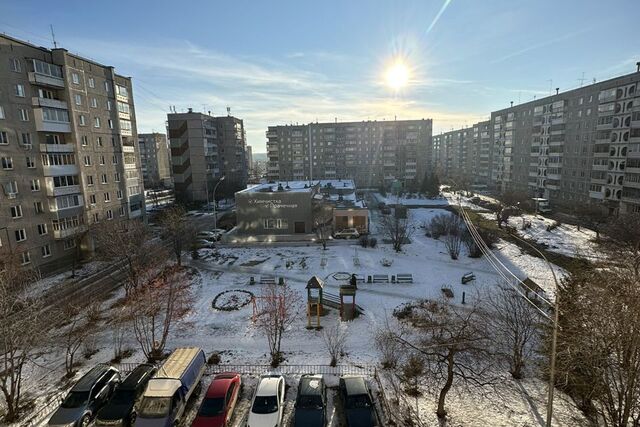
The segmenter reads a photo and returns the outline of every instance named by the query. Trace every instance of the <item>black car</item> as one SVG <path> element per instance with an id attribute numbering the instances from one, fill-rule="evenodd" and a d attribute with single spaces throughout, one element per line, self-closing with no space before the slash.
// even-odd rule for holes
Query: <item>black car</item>
<path id="1" fill-rule="evenodd" d="M 303 375 L 300 380 L 299 384 L 294 413 L 294 427 L 324 427 L 326 424 L 326 389 L 323 377 L 319 375 Z"/>
<path id="2" fill-rule="evenodd" d="M 96 426 L 108 426 L 119 427 L 132 426 L 135 419 L 135 405 L 139 398 L 144 392 L 149 379 L 155 374 L 156 369 L 153 365 L 147 364 L 141 364 L 128 374 L 122 383 L 117 387 L 108 403 L 98 412 L 96 419 Z"/>
<path id="3" fill-rule="evenodd" d="M 99 409 L 106 404 L 120 380 L 120 375 L 117 369 L 106 365 L 98 365 L 93 368 L 78 381 L 71 389 L 59 407 L 50 418 L 48 422 L 48 427 L 87 427 Z"/>
<path id="4" fill-rule="evenodd" d="M 347 427 L 373 427 L 377 425 L 374 411 L 373 402 L 369 389 L 363 377 L 359 376 L 342 376 L 339 382 L 339 391 L 344 410 L 344 414 L 347 422 Z"/>

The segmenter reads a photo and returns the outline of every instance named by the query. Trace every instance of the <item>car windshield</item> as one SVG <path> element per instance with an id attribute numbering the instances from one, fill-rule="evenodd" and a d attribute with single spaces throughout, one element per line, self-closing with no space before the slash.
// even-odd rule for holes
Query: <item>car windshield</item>
<path id="1" fill-rule="evenodd" d="M 112 398 L 112 402 L 117 404 L 121 404 L 132 403 L 135 399 L 135 394 L 133 390 L 116 390 Z"/>
<path id="2" fill-rule="evenodd" d="M 367 395 L 356 395 L 354 396 L 349 396 L 347 399 L 346 406 L 351 409 L 358 408 L 367 408 L 371 406 L 370 400 L 369 399 Z"/>
<path id="3" fill-rule="evenodd" d="M 62 403 L 60 407 L 67 408 L 76 408 L 81 406 L 88 401 L 89 393 L 88 391 L 79 392 L 75 392 L 71 391 L 66 397 Z"/>
<path id="4" fill-rule="evenodd" d="M 145 397 L 142 401 L 138 413 L 139 416 L 145 418 L 160 418 L 166 416 L 169 412 L 171 404 L 171 397 Z"/>
<path id="5" fill-rule="evenodd" d="M 278 410 L 278 404 L 276 396 L 256 396 L 252 409 L 252 412 L 258 414 L 264 414 L 273 413 Z"/>
<path id="6" fill-rule="evenodd" d="M 208 417 L 216 416 L 223 413 L 224 409 L 224 398 L 205 398 L 200 408 L 198 415 Z"/>
<path id="7" fill-rule="evenodd" d="M 299 396 L 297 407 L 303 409 L 322 409 L 322 400 L 320 396 L 314 395 Z"/>

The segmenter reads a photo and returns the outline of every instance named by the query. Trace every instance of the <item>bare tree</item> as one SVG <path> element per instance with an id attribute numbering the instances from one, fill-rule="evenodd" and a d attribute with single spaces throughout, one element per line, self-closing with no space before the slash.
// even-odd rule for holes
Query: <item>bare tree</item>
<path id="1" fill-rule="evenodd" d="M 64 318 L 70 320 L 67 325 L 62 326 L 58 335 L 58 340 L 65 353 L 65 377 L 71 378 L 76 374 L 75 365 L 75 357 L 76 353 L 93 332 L 93 328 L 85 314 L 84 307 L 76 304 L 66 304 L 61 308 L 61 313 Z"/>
<path id="2" fill-rule="evenodd" d="M 602 239 L 602 244 L 605 249 L 612 254 L 611 258 L 615 260 L 622 258 L 624 262 L 619 265 L 624 268 L 630 268 L 636 277 L 640 278 L 640 213 L 629 213 L 611 219 L 605 227 L 605 232 L 606 236 Z"/>
<path id="3" fill-rule="evenodd" d="M 156 360 L 162 357 L 167 339 L 174 324 L 186 316 L 193 302 L 190 286 L 190 282 L 187 271 L 177 266 L 167 267 L 158 274 L 150 272 L 143 285 L 131 291 L 126 301 L 128 316 L 132 320 L 135 336 L 145 356 L 150 360 Z"/>
<path id="4" fill-rule="evenodd" d="M 127 221 L 107 221 L 93 225 L 92 228 L 97 254 L 104 259 L 114 262 L 123 264 L 127 272 L 127 278 L 124 282 L 125 291 L 127 295 L 139 286 L 142 273 L 149 270 L 150 266 L 159 266 L 166 258 L 166 254 L 163 248 L 158 244 L 149 242 L 150 236 L 148 227 L 143 223 L 137 220 L 129 220 Z"/>
<path id="5" fill-rule="evenodd" d="M 313 222 L 315 231 L 319 241 L 322 245 L 324 250 L 326 250 L 326 245 L 328 240 L 331 236 L 333 217 L 333 213 L 329 205 L 322 203 L 315 203 L 313 209 Z"/>
<path id="6" fill-rule="evenodd" d="M 384 369 L 396 368 L 398 359 L 402 347 L 396 337 L 398 333 L 396 329 L 390 325 L 388 318 L 385 318 L 385 324 L 376 331 L 374 338 L 374 345 L 376 349 L 380 354 L 381 358 L 381 364 Z"/>
<path id="7" fill-rule="evenodd" d="M 413 230 L 413 225 L 408 210 L 396 207 L 395 211 L 393 215 L 383 215 L 381 219 L 382 234 L 392 242 L 393 248 L 396 252 L 400 252 L 403 246 L 409 239 Z"/>
<path id="8" fill-rule="evenodd" d="M 611 268 L 582 271 L 573 274 L 559 289 L 560 297 L 563 302 L 559 316 L 557 376 L 560 380 L 558 385 L 567 391 L 593 419 L 596 424 L 617 427 L 638 426 L 640 421 L 640 289 L 637 277 L 632 269 Z"/>
<path id="9" fill-rule="evenodd" d="M 182 251 L 192 243 L 195 237 L 195 230 L 191 223 L 188 222 L 184 208 L 178 205 L 175 205 L 164 210 L 160 216 L 160 225 L 162 226 L 163 236 L 171 242 L 173 252 L 175 256 L 177 264 L 181 266 L 181 259 Z"/>
<path id="10" fill-rule="evenodd" d="M 114 354 L 113 361 L 117 362 L 121 360 L 125 351 L 124 344 L 129 332 L 129 329 L 132 324 L 132 320 L 126 306 L 124 305 L 115 308 L 111 317 L 111 323 L 110 323 L 113 341 L 113 346 Z"/>
<path id="11" fill-rule="evenodd" d="M 338 321 L 331 327 L 322 329 L 322 335 L 325 346 L 330 356 L 330 366 L 336 366 L 343 353 L 347 337 L 347 328 L 342 322 Z"/>
<path id="12" fill-rule="evenodd" d="M 285 283 L 282 285 L 273 284 L 264 286 L 262 293 L 256 300 L 257 311 L 256 322 L 256 326 L 265 336 L 268 342 L 271 359 L 271 365 L 276 368 L 283 359 L 281 349 L 282 340 L 288 330 L 299 317 L 300 305 L 301 299 L 300 294 Z"/>
<path id="13" fill-rule="evenodd" d="M 0 261 L 0 387 L 6 406 L 5 421 L 9 422 L 18 421 L 22 405 L 22 382 L 25 365 L 34 355 L 43 335 L 42 319 L 40 317 L 42 302 L 36 298 L 28 297 L 27 289 L 39 279 L 39 273 L 33 269 L 21 267 L 15 255 L 4 253 Z"/>
<path id="14" fill-rule="evenodd" d="M 445 299 L 440 301 L 421 301 L 404 320 L 412 326 L 413 333 L 404 335 L 400 333 L 395 334 L 396 340 L 408 351 L 414 352 L 424 357 L 426 375 L 433 380 L 438 394 L 437 414 L 438 418 L 444 418 L 447 413 L 445 406 L 447 394 L 454 385 L 466 387 L 474 386 L 481 387 L 492 384 L 496 381 L 490 374 L 490 345 L 486 327 L 482 321 L 480 307 L 476 304 L 459 307 L 454 305 Z"/>
<path id="15" fill-rule="evenodd" d="M 534 344 L 538 335 L 541 318 L 538 310 L 528 301 L 505 283 L 502 283 L 486 295 L 487 306 L 486 317 L 486 324 L 493 332 L 494 345 L 498 353 L 508 361 L 510 374 L 516 379 L 524 378 L 524 370 L 526 363 L 531 357 L 535 349 Z"/>
<path id="16" fill-rule="evenodd" d="M 464 228 L 463 222 L 459 216 L 455 215 L 449 215 L 445 223 L 445 234 L 443 240 L 446 248 L 452 260 L 457 260 L 459 256 L 462 244 Z"/>

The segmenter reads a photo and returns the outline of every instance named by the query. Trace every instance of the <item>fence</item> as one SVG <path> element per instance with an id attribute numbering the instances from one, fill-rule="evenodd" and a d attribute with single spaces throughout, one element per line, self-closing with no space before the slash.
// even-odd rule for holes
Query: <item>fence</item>
<path id="1" fill-rule="evenodd" d="M 211 375 L 224 372 L 235 372 L 245 375 L 260 375 L 268 372 L 285 375 L 302 374 L 348 375 L 360 375 L 373 376 L 376 372 L 376 366 L 368 364 L 352 365 L 339 365 L 334 367 L 327 365 L 304 365 L 300 364 L 292 365 L 284 365 L 274 368 L 267 364 L 220 364 L 216 365 L 207 365 L 205 375 Z M 122 374 L 126 374 L 132 371 L 139 364 L 131 363 L 113 364 Z"/>

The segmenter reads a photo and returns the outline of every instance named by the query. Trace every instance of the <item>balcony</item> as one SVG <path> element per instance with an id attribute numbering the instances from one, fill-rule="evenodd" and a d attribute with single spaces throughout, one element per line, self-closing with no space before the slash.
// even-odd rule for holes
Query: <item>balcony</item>
<path id="1" fill-rule="evenodd" d="M 120 129 L 120 132 L 122 136 L 132 136 L 133 134 L 131 130 L 125 129 Z"/>
<path id="2" fill-rule="evenodd" d="M 72 175 L 76 175 L 79 173 L 77 165 L 51 165 L 47 166 L 43 165 L 43 176 L 53 176 Z"/>
<path id="3" fill-rule="evenodd" d="M 589 196 L 590 198 L 599 199 L 601 200 L 605 198 L 604 197 L 603 193 L 600 191 L 591 191 L 589 192 Z"/>
<path id="4" fill-rule="evenodd" d="M 135 147 L 133 146 L 123 145 L 122 147 L 122 151 L 126 153 L 134 153 L 135 151 Z"/>
<path id="5" fill-rule="evenodd" d="M 75 151 L 75 144 L 39 144 L 40 152 L 47 153 L 71 153 Z"/>
<path id="6" fill-rule="evenodd" d="M 129 214 L 129 218 L 134 219 L 132 218 L 137 218 L 141 216 L 142 216 L 142 209 L 136 209 L 138 210 L 131 211 Z"/>
<path id="7" fill-rule="evenodd" d="M 266 137 L 269 138 L 277 138 L 278 135 L 277 132 L 273 131 L 267 131 L 266 133 Z"/>
<path id="8" fill-rule="evenodd" d="M 41 108 L 34 108 L 34 119 L 37 131 L 40 132 L 65 133 L 70 133 L 71 129 L 70 122 L 50 121 L 44 120 L 43 116 L 43 112 Z"/>
<path id="9" fill-rule="evenodd" d="M 63 78 L 57 77 L 36 72 L 29 72 L 28 76 L 30 83 L 42 86 L 45 86 L 55 88 L 65 88 L 65 83 Z"/>
<path id="10" fill-rule="evenodd" d="M 78 225 L 80 226 L 65 229 L 53 230 L 54 239 L 60 240 L 61 239 L 66 239 L 87 230 L 87 225 Z"/>
<path id="11" fill-rule="evenodd" d="M 130 120 L 130 114 L 126 112 L 118 111 L 118 117 L 121 118 L 119 119 Z"/>
<path id="12" fill-rule="evenodd" d="M 38 97 L 32 97 L 32 106 L 37 107 L 47 107 L 68 110 L 68 105 L 66 101 L 59 100 L 55 99 L 42 98 Z"/>
<path id="13" fill-rule="evenodd" d="M 72 194 L 77 194 L 81 192 L 79 185 L 75 185 L 60 187 L 53 187 L 53 182 L 48 180 L 47 182 L 47 186 L 46 190 L 47 196 L 51 197 L 62 196 Z"/>

